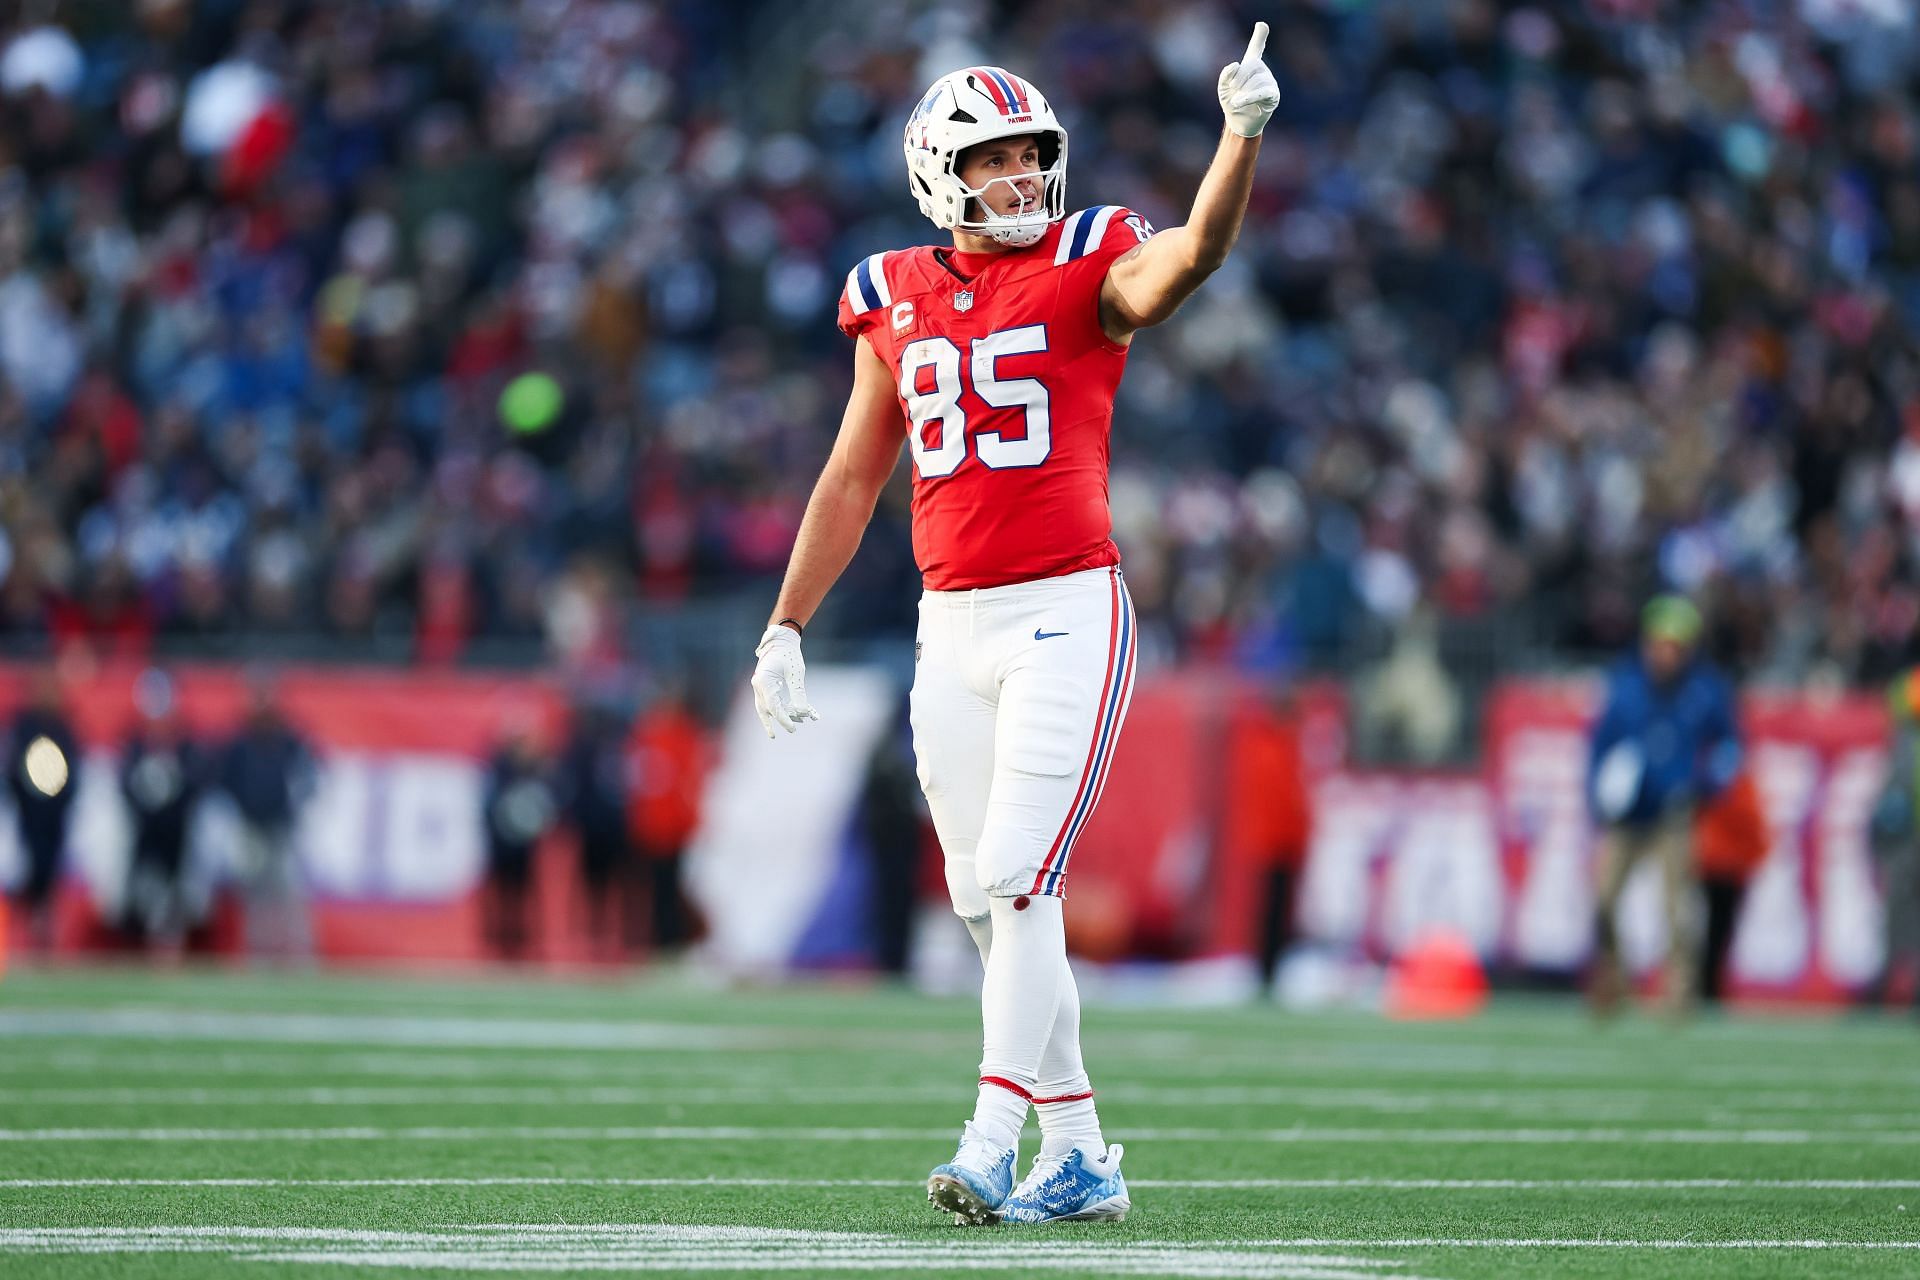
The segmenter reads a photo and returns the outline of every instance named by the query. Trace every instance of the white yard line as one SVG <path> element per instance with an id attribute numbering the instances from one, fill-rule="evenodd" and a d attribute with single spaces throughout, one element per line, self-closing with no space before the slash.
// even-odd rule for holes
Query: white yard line
<path id="1" fill-rule="evenodd" d="M 911 1102 L 963 1102 L 972 1090 L 944 1085 L 841 1087 L 750 1085 L 717 1087 L 621 1086 L 490 1086 L 324 1085 L 299 1088 L 117 1086 L 0 1088 L 0 1106 L 23 1105 L 222 1107 L 245 1106 L 305 1107 L 462 1106 L 619 1107 L 722 1105 L 770 1103 L 864 1106 Z M 1398 1094 L 1387 1090 L 1291 1088 L 1156 1090 L 1124 1085 L 1100 1091 L 1105 1103 L 1208 1108 L 1292 1107 L 1341 1108 L 1398 1115 L 1480 1110 L 1507 1116 L 1616 1122 L 1651 1119 L 1663 1108 L 1649 1099 L 1618 1101 L 1598 1093 L 1558 1095 L 1551 1093 Z M 1771 1105 L 1741 1096 L 1733 1107 L 1687 1108 L 1689 1116 L 1717 1127 L 1744 1127 L 1803 1112 L 1820 1123 L 1863 1128 L 1897 1128 L 1912 1122 L 1912 1112 L 1833 1111 L 1831 1097 L 1816 1102 L 1813 1095 L 1794 1095 L 1794 1101 Z"/>
<path id="2" fill-rule="evenodd" d="M 665 1023 L 568 1021 L 513 1018 L 418 1017 L 300 1013 L 226 1013 L 153 1009 L 0 1011 L 0 1038 L 19 1036 L 100 1037 L 188 1041 L 203 1040 L 297 1044 L 372 1044 L 376 1045 L 664 1050 L 705 1050 L 775 1047 L 792 1044 L 796 1038 L 770 1029 Z"/>
<path id="3" fill-rule="evenodd" d="M 123 1245 L 206 1241 L 224 1247 L 254 1242 L 365 1245 L 483 1245 L 602 1246 L 618 1242 L 732 1247 L 743 1250 L 796 1245 L 876 1252 L 940 1253 L 978 1258 L 1002 1252 L 1030 1258 L 1093 1255 L 1119 1251 L 1213 1249 L 1247 1251 L 1270 1249 L 1395 1249 L 1428 1248 L 1724 1250 L 1920 1250 L 1920 1240 L 1842 1240 L 1806 1237 L 1715 1239 L 1668 1238 L 1420 1236 L 1399 1238 L 1313 1237 L 1198 1241 L 1181 1244 L 1142 1241 L 1119 1247 L 1071 1239 L 1041 1240 L 1028 1235 L 977 1235 L 948 1245 L 874 1232 L 836 1232 L 706 1225 L 501 1223 L 475 1223 L 409 1231 L 280 1226 L 264 1227 L 177 1225 L 134 1227 L 84 1227 L 0 1228 L 0 1247 L 43 1249 L 70 1244 Z"/>
<path id="4" fill-rule="evenodd" d="M 816 1179 L 724 1177 L 626 1177 L 485 1176 L 477 1177 L 305 1178 L 0 1178 L 0 1189 L 219 1188 L 277 1188 L 590 1187 L 674 1187 L 900 1188 L 921 1186 L 920 1179 Z M 1149 1189 L 1242 1190 L 1325 1190 L 1370 1189 L 1443 1191 L 1518 1190 L 1583 1190 L 1661 1191 L 1672 1190 L 1920 1190 L 1920 1179 L 1742 1179 L 1716 1178 L 1660 1179 L 1506 1179 L 1254 1178 L 1250 1179 L 1134 1179 L 1129 1185 Z"/>
<path id="5" fill-rule="evenodd" d="M 1413 1091 L 1385 1085 L 1269 1085 L 1266 1079 L 1322 1075 L 1399 1077 L 1419 1072 L 1391 1064 L 1325 1061 L 1309 1053 L 1279 1056 L 1221 1069 L 1162 1071 L 1163 1062 L 1140 1062 L 1131 1073 L 1149 1077 L 1151 1082 L 1102 1090 L 1102 1097 L 1158 1102 L 1170 1097 L 1216 1099 L 1223 1105 L 1298 1097 L 1303 1103 L 1341 1096 L 1379 1099 L 1384 1110 L 1396 1099 L 1469 1097 L 1490 1108 L 1503 1098 L 1581 1099 L 1579 1105 L 1646 1099 L 1702 1100 L 1701 1095 L 1723 1096 L 1729 1083 L 1742 1083 L 1739 1107 L 1806 1102 L 1811 1109 L 1833 1096 L 1829 1089 L 1810 1086 L 1845 1085 L 1857 1091 L 1903 1095 L 1920 1083 L 1920 1072 L 1814 1064 L 1804 1068 L 1758 1064 L 1690 1067 L 1685 1076 L 1621 1081 L 1619 1075 L 1645 1066 L 1628 1060 L 1590 1073 L 1607 1081 L 1602 1088 L 1515 1084 L 1494 1089 L 1480 1082 L 1464 1082 L 1457 1089 L 1444 1079 L 1424 1078 Z M 276 1029 L 270 1037 L 236 1036 L 257 1046 L 247 1052 L 155 1053 L 143 1044 L 101 1048 L 14 1039 L 0 1063 L 0 1077 L 25 1076 L 38 1080 L 64 1071 L 102 1071 L 135 1074 L 144 1079 L 178 1074 L 201 1080 L 216 1074 L 280 1075 L 294 1067 L 304 1074 L 381 1075 L 418 1078 L 520 1078 L 594 1082 L 655 1079 L 685 1070 L 678 1057 L 615 1057 L 590 1049 L 556 1044 L 534 1053 L 523 1043 L 488 1045 L 435 1042 L 406 1045 L 417 1052 L 313 1052 L 313 1045 L 341 1042 L 288 1039 Z M 791 1081 L 792 1069 L 773 1070 L 740 1059 L 714 1066 L 711 1076 L 738 1085 Z M 1528 1075 L 1526 1064 L 1505 1063 L 1501 1068 L 1459 1074 Z M 929 1096 L 947 1096 L 942 1086 L 902 1086 L 901 1090 L 926 1088 Z M 1200 1083 L 1224 1076 L 1245 1078 L 1245 1084 Z M 101 1029 L 89 1038 L 114 1039 L 118 1033 Z M 1549 1070 L 1535 1075 L 1567 1075 Z"/>
<path id="6" fill-rule="evenodd" d="M 139 1008 L 55 1009 L 0 1011 L 0 1039 L 52 1038 L 196 1041 L 300 1045 L 386 1045 L 422 1048 L 531 1048 L 549 1052 L 600 1050 L 680 1051 L 753 1047 L 832 1051 L 851 1045 L 903 1054 L 945 1052 L 972 1039 L 966 1032 L 864 1028 L 828 1032 L 808 1027 L 728 1026 L 686 1022 L 627 1022 L 611 1017 L 601 1020 L 395 1014 L 246 1012 Z M 1429 1045 L 1400 1050 L 1384 1059 L 1376 1042 L 1348 1040 L 1305 1044 L 1278 1054 L 1212 1054 L 1204 1072 L 1189 1059 L 1178 1066 L 1183 1078 L 1265 1070 L 1319 1071 L 1380 1076 L 1475 1074 L 1509 1078 L 1607 1078 L 1644 1068 L 1645 1058 L 1634 1046 L 1507 1049 L 1485 1046 Z M 1883 1086 L 1920 1084 L 1920 1071 L 1835 1067 L 1813 1061 L 1803 1066 L 1777 1063 L 1703 1065 L 1690 1073 L 1693 1082 L 1857 1083 Z M 1095 1029 L 1086 1038 L 1111 1058 L 1177 1060 L 1199 1044 L 1196 1034 L 1183 1031 L 1129 1032 Z"/>
<path id="7" fill-rule="evenodd" d="M 1791 1251 L 1814 1250 L 1877 1250 L 1920 1251 L 1920 1241 L 1860 1241 L 1817 1239 L 1747 1239 L 1725 1240 L 1657 1239 L 1410 1237 L 1374 1240 L 1327 1238 L 1274 1239 L 1245 1242 L 1250 1247 L 1295 1248 L 1365 1248 L 1388 1249 L 1432 1248 L 1457 1249 L 1593 1249 L 1687 1251 L 1696 1250 Z"/>
<path id="8" fill-rule="evenodd" d="M 1096 1270 L 1111 1274 L 1320 1280 L 1371 1280 L 1385 1270 L 1406 1278 L 1397 1262 L 1329 1254 L 1282 1253 L 1268 1248 L 1139 1242 L 1122 1245 L 1072 1241 L 969 1239 L 938 1242 L 872 1233 L 777 1230 L 718 1226 L 483 1224 L 426 1231 L 387 1232 L 300 1228 L 231 1228 L 191 1227 L 0 1229 L 0 1250 L 17 1254 L 224 1253 L 243 1261 L 317 1264 L 358 1268 L 430 1268 L 469 1271 L 747 1271 L 762 1273 L 821 1269 L 875 1271 L 903 1274 L 943 1265 L 997 1272 Z"/>
<path id="9" fill-rule="evenodd" d="M 143 1044 L 110 1049 L 59 1047 L 39 1058 L 22 1050 L 40 1046 L 26 1041 L 9 1043 L 7 1057 L 0 1061 L 0 1076 L 25 1075 L 38 1079 L 70 1072 L 100 1072 L 138 1075 L 142 1079 L 179 1075 L 202 1079 L 225 1074 L 280 1076 L 296 1070 L 302 1075 L 394 1076 L 412 1078 L 522 1078 L 596 1082 L 683 1077 L 687 1066 L 680 1057 L 612 1057 L 598 1052 L 572 1058 L 517 1049 L 470 1050 L 455 1048 L 409 1053 L 375 1051 L 316 1053 L 311 1046 L 294 1044 L 242 1052 L 155 1053 Z M 741 1085 L 760 1080 L 775 1083 L 792 1079 L 792 1070 L 758 1066 L 745 1070 L 734 1062 L 715 1074 Z"/>
<path id="10" fill-rule="evenodd" d="M 194 1141 L 199 1142 L 553 1140 L 558 1141 L 921 1141 L 950 1139 L 950 1128 L 757 1126 L 345 1126 L 337 1127 L 61 1127 L 0 1129 L 0 1142 Z M 1709 1129 L 1699 1128 L 1320 1128 L 1303 1126 L 1273 1129 L 1213 1128 L 1130 1128 L 1128 1135 L 1138 1141 L 1217 1143 L 1460 1145 L 1805 1145 L 1827 1143 L 1890 1146 L 1920 1145 L 1920 1130 Z"/>
<path id="11" fill-rule="evenodd" d="M 1173 1243 L 1142 1241 L 1106 1243 L 1090 1239 L 1035 1238 L 1031 1233 L 991 1233 L 941 1240 L 858 1232 L 801 1231 L 719 1226 L 490 1223 L 398 1231 L 297 1227 L 228 1227 L 202 1226 L 0 1228 L 0 1253 L 18 1256 L 199 1253 L 250 1262 L 478 1272 L 644 1271 L 655 1272 L 751 1271 L 760 1274 L 819 1269 L 906 1273 L 941 1266 L 993 1272 L 1099 1271 L 1104 1274 L 1301 1280 L 1375 1280 L 1384 1273 L 1411 1280 L 1402 1260 L 1376 1255 L 1413 1249 L 1819 1252 L 1920 1250 L 1920 1241 L 1749 1238 L 1726 1240 L 1522 1237 L 1307 1238 Z"/>

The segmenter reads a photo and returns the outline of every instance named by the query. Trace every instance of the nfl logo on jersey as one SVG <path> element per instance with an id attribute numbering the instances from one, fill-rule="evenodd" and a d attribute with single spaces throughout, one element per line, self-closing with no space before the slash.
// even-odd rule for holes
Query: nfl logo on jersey
<path id="1" fill-rule="evenodd" d="M 965 312 L 970 310 L 974 303 L 974 294 L 972 290 L 956 291 L 953 297 L 953 307 L 958 312 Z"/>

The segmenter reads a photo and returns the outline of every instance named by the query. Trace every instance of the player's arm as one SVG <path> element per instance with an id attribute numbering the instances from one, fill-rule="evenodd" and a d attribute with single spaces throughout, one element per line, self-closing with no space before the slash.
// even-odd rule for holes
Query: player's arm
<path id="1" fill-rule="evenodd" d="M 770 738 L 777 726 L 791 733 L 802 722 L 818 718 L 805 693 L 805 666 L 800 649 L 800 632 L 851 559 L 870 519 L 880 491 L 895 466 L 904 437 L 898 403 L 888 368 L 863 335 L 856 346 L 854 385 L 832 453 L 815 486 L 801 524 L 772 619 L 756 649 L 757 664 L 751 681 L 756 709 Z"/>
<path id="2" fill-rule="evenodd" d="M 814 488 L 800 527 L 771 621 L 793 619 L 805 625 L 852 558 L 875 508 L 879 493 L 894 470 L 905 438 L 900 408 L 891 372 L 864 336 L 856 345 L 854 384 L 832 452 Z"/>
<path id="3" fill-rule="evenodd" d="M 1100 296 L 1100 320 L 1107 337 L 1124 343 L 1134 331 L 1162 323 L 1224 262 L 1238 234 L 1250 194 L 1262 130 L 1280 100 L 1277 85 L 1261 58 L 1268 30 L 1266 22 L 1257 22 L 1243 59 L 1223 69 L 1217 90 L 1227 120 L 1221 143 L 1199 189 L 1187 224 L 1162 231 L 1116 260 L 1107 273 Z"/>

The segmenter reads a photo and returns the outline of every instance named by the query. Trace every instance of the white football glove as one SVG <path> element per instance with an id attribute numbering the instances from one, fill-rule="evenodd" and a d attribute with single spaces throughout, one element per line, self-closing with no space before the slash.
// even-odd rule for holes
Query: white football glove
<path id="1" fill-rule="evenodd" d="M 1280 98 L 1277 83 L 1262 59 L 1269 28 L 1267 22 L 1257 22 L 1242 59 L 1223 68 L 1218 81 L 1217 92 L 1229 130 L 1241 136 L 1251 138 L 1259 135 L 1276 109 Z"/>
<path id="2" fill-rule="evenodd" d="M 819 719 L 805 692 L 805 665 L 801 652 L 801 636 L 790 627 L 777 624 L 768 627 L 755 650 L 758 660 L 751 682 L 757 711 L 769 737 L 773 738 L 776 724 L 791 734 L 800 722 Z"/>

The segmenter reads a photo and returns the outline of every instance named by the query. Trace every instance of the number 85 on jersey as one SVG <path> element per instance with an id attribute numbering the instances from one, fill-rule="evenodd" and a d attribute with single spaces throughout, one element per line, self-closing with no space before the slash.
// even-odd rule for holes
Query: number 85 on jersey
<path id="1" fill-rule="evenodd" d="M 997 363 L 1004 357 L 1048 351 L 1047 325 L 1037 323 L 998 331 L 971 341 L 971 359 L 964 359 L 959 345 L 945 336 L 922 337 L 902 347 L 899 363 L 899 391 L 908 413 L 909 444 L 917 471 L 924 480 L 951 475 L 965 459 L 970 445 L 966 409 L 961 403 L 964 370 L 975 396 L 993 410 L 1019 411 L 1023 425 L 1018 433 L 994 429 L 974 432 L 971 445 L 982 463 L 993 470 L 1038 467 L 1046 461 L 1052 450 L 1052 429 L 1048 388 L 1036 377 L 1001 376 Z"/>

